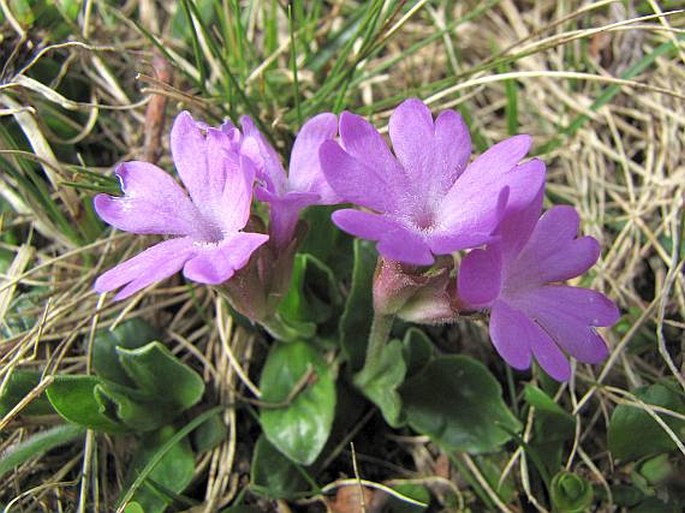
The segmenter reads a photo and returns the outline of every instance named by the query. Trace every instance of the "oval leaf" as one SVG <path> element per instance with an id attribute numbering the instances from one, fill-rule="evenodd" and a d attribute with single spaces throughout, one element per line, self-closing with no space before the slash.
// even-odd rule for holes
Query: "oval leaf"
<path id="1" fill-rule="evenodd" d="M 101 382 L 97 377 L 84 375 L 56 376 L 53 382 L 46 390 L 47 397 L 55 410 L 64 418 L 73 423 L 99 431 L 114 432 L 127 431 L 124 426 L 114 421 L 114 413 L 108 411 L 105 405 L 96 399 L 95 389 Z"/>
<path id="2" fill-rule="evenodd" d="M 608 435 L 609 448 L 615 457 L 624 460 L 633 460 L 663 452 L 669 451 L 676 448 L 676 444 L 661 426 L 646 411 L 636 404 L 621 404 L 614 410 L 609 424 Z M 635 396 L 648 405 L 653 405 L 668 409 L 685 415 L 685 403 L 681 394 L 672 388 L 669 382 L 663 382 L 633 391 Z M 685 421 L 668 415 L 657 413 L 681 440 L 685 440 Z"/>
<path id="3" fill-rule="evenodd" d="M 123 368 L 139 390 L 167 405 L 172 405 L 179 413 L 195 404 L 201 399 L 204 392 L 204 381 L 196 372 L 176 358 L 165 346 L 158 342 L 152 342 L 144 346 L 131 350 L 119 347 L 116 349 L 121 364 Z"/>
<path id="4" fill-rule="evenodd" d="M 42 374 L 39 372 L 18 370 L 14 369 L 0 388 L 0 417 L 4 416 L 10 411 L 35 388 L 40 384 Z M 21 410 L 21 415 L 44 415 L 53 414 L 54 411 L 45 395 L 41 394 L 33 399 L 30 403 Z"/>
<path id="5" fill-rule="evenodd" d="M 129 386 L 133 385 L 130 378 L 121 365 L 116 349 L 118 347 L 129 349 L 135 349 L 160 338 L 160 334 L 147 322 L 139 318 L 133 318 L 122 323 L 113 330 L 101 330 L 96 333 L 93 348 L 93 367 L 97 376 L 119 384 Z"/>
<path id="6" fill-rule="evenodd" d="M 299 492 L 304 492 L 308 490 L 307 482 L 298 469 L 297 465 L 290 460 L 275 448 L 264 436 L 260 436 L 254 448 L 251 469 L 251 487 L 256 493 L 272 500 L 292 498 Z"/>
<path id="7" fill-rule="evenodd" d="M 409 425 L 418 432 L 427 435 L 447 450 L 458 450 L 473 453 L 492 451 L 511 438 L 510 432 L 520 430 L 521 424 L 508 409 L 501 396 L 501 387 L 484 365 L 470 358 L 463 356 L 446 356 L 434 360 L 427 364 L 422 372 L 406 382 L 400 389 Z"/>
<path id="8" fill-rule="evenodd" d="M 360 391 L 380 409 L 384 418 L 389 425 L 396 428 L 403 425 L 401 397 L 397 390 L 404 380 L 407 369 L 403 356 L 403 343 L 399 340 L 393 340 L 384 347 L 377 364 L 370 370 L 367 366 L 354 376 L 354 383 Z"/>
<path id="9" fill-rule="evenodd" d="M 182 492 L 191 482 L 195 468 L 195 458 L 187 438 L 183 438 L 166 452 L 159 462 L 150 472 L 144 485 L 138 489 L 132 498 L 132 502 L 138 503 L 145 513 L 163 513 L 173 501 L 173 496 Z M 135 460 L 132 465 L 132 477 L 137 477 L 140 472 L 144 470 L 151 459 L 155 457 L 157 452 L 163 450 L 165 445 L 176 433 L 174 428 L 168 426 L 145 436 L 141 439 L 139 451 Z"/>
<path id="10" fill-rule="evenodd" d="M 271 403 L 272 407 L 260 409 L 260 420 L 265 436 L 279 450 L 293 461 L 306 465 L 311 464 L 320 453 L 329 436 L 335 412 L 336 396 L 333 373 L 320 354 L 303 341 L 275 345 L 268 357 L 263 370 L 260 383 L 263 401 Z"/>

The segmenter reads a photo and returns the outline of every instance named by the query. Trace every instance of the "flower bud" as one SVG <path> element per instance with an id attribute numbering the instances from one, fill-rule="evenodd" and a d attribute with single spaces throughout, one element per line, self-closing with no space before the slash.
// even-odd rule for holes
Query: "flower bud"
<path id="1" fill-rule="evenodd" d="M 377 313 L 388 315 L 396 315 L 406 321 L 424 324 L 438 324 L 454 321 L 458 315 L 455 299 L 455 282 L 449 277 L 454 264 L 451 257 L 440 257 L 436 265 L 425 271 L 418 267 L 379 257 L 373 287 L 374 308 Z"/>
<path id="2" fill-rule="evenodd" d="M 580 513 L 586 511 L 592 502 L 593 498 L 593 492 L 591 484 L 582 477 L 576 474 L 566 471 L 562 471 L 555 476 L 551 483 L 551 498 L 555 513 Z"/>
<path id="3" fill-rule="evenodd" d="M 221 289 L 226 295 L 233 308 L 252 321 L 262 324 L 269 324 L 276 312 L 279 303 L 287 293 L 290 283 L 295 253 L 306 233 L 306 225 L 302 221 L 298 226 L 294 237 L 286 247 L 277 249 L 270 243 L 265 244 L 254 253 L 248 265 L 235 274 L 231 280 L 222 284 Z"/>

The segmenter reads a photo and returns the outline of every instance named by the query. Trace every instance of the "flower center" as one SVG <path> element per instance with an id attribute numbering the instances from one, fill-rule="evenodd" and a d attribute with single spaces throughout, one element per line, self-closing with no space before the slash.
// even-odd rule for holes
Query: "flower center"
<path id="1" fill-rule="evenodd" d="M 197 243 L 217 244 L 224 239 L 224 232 L 218 224 L 205 216 L 201 216 L 200 222 L 198 224 L 194 238 Z"/>

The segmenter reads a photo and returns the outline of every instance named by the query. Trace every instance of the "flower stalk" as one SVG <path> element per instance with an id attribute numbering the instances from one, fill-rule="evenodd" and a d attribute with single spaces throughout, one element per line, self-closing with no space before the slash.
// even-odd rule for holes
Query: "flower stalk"
<path id="1" fill-rule="evenodd" d="M 358 375 L 373 375 L 373 372 L 380 363 L 383 351 L 387 344 L 393 325 L 395 316 L 392 314 L 385 314 L 375 311 L 369 336 L 365 361 L 364 366 Z"/>

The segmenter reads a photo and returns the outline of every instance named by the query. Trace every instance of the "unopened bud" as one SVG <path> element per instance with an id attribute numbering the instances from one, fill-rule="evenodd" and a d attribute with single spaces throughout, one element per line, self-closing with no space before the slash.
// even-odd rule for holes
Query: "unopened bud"
<path id="1" fill-rule="evenodd" d="M 437 324 L 449 322 L 455 320 L 458 315 L 458 311 L 455 307 L 455 287 L 454 280 L 449 277 L 454 264 L 450 257 L 439 258 L 435 266 L 427 270 L 379 257 L 373 287 L 374 308 L 377 313 L 388 315 L 396 315 L 404 320 L 425 324 Z"/>

